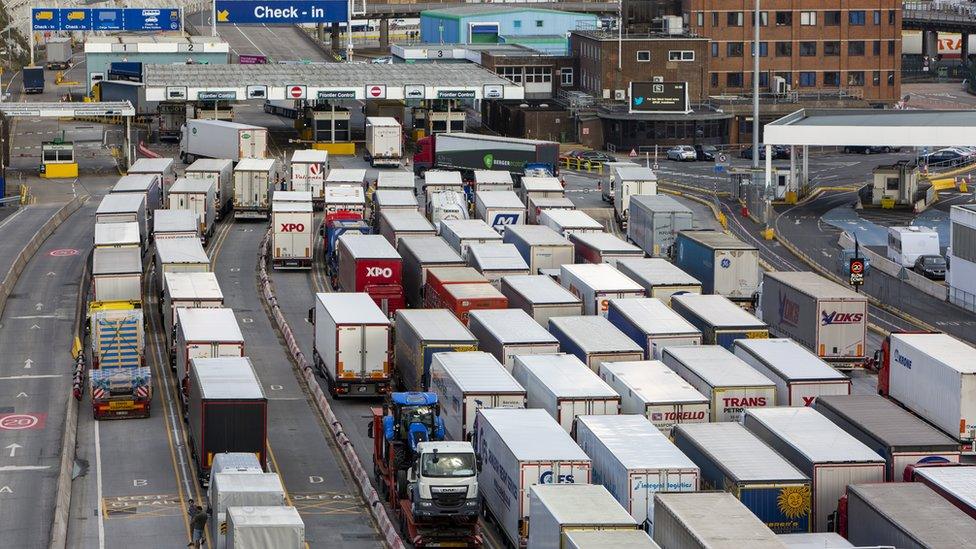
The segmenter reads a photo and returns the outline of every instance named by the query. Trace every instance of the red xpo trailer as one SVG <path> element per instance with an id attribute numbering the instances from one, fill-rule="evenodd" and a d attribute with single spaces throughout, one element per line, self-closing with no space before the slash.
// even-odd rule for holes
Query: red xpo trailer
<path id="1" fill-rule="evenodd" d="M 400 255 L 382 235 L 367 235 L 355 233 L 341 235 L 337 241 L 338 259 L 337 290 L 343 292 L 356 292 L 367 293 L 388 316 L 395 314 L 396 310 L 405 307 L 405 301 L 402 283 L 402 261 Z"/>

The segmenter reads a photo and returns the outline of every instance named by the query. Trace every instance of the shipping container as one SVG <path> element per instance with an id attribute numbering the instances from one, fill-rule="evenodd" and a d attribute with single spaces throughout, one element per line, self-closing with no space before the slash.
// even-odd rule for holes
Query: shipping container
<path id="1" fill-rule="evenodd" d="M 702 345 L 702 334 L 697 328 L 664 304 L 661 300 L 653 298 L 610 299 L 607 317 L 612 324 L 642 347 L 645 359 L 660 359 L 662 350 L 666 346 Z"/>
<path id="2" fill-rule="evenodd" d="M 462 323 L 467 326 L 470 312 L 480 310 L 499 310 L 508 308 L 507 298 L 485 280 L 477 283 L 454 283 L 441 286 L 438 291 L 432 291 L 429 285 L 425 297 L 428 308 L 444 308 L 455 314 Z"/>
<path id="3" fill-rule="evenodd" d="M 479 351 L 443 352 L 434 354 L 431 366 L 431 391 L 436 394 L 441 405 L 441 413 L 447 440 L 469 440 L 473 432 L 477 410 L 484 408 L 525 408 L 527 399 L 525 390 L 499 361 L 490 354 Z"/>
<path id="4" fill-rule="evenodd" d="M 306 543 L 304 522 L 296 508 L 291 506 L 278 506 L 274 507 L 262 506 L 254 507 L 247 506 L 229 508 L 227 516 L 227 549 L 261 549 L 266 547 L 285 548 L 303 548 Z"/>
<path id="5" fill-rule="evenodd" d="M 153 174 L 160 176 L 163 192 L 163 198 L 165 199 L 166 191 L 176 178 L 175 163 L 174 159 L 165 157 L 159 158 L 142 158 L 135 160 L 126 172 L 128 175 L 141 174 Z"/>
<path id="6" fill-rule="evenodd" d="M 606 318 L 599 316 L 574 316 L 570 317 L 552 317 L 549 321 L 549 331 L 559 340 L 562 351 L 574 355 L 589 366 L 592 371 L 597 372 L 602 362 L 638 361 L 643 359 L 643 350 L 632 340 L 611 324 Z"/>
<path id="7" fill-rule="evenodd" d="M 570 199 L 563 197 L 543 197 L 535 196 L 528 199 L 526 224 L 538 224 L 542 212 L 546 210 L 572 210 L 577 209 L 575 205 Z"/>
<path id="8" fill-rule="evenodd" d="M 575 248 L 571 242 L 550 228 L 536 225 L 520 225 L 512 227 L 506 231 L 503 242 L 515 245 L 524 259 L 529 265 L 531 274 L 537 274 L 540 269 L 558 269 L 564 264 L 573 264 L 575 260 Z"/>
<path id="9" fill-rule="evenodd" d="M 629 206 L 629 218 L 627 226 L 627 239 L 637 245 L 650 257 L 659 258 L 670 256 L 678 232 L 692 230 L 694 217 L 693 211 L 671 196 L 657 194 L 655 195 L 639 195 L 631 198 Z"/>
<path id="10" fill-rule="evenodd" d="M 578 316 L 583 314 L 583 305 L 581 299 L 571 293 L 549 277 L 544 275 L 511 275 L 502 277 L 500 290 L 508 299 L 509 307 L 521 309 L 527 313 L 538 323 L 542 326 L 548 328 L 550 317 Z"/>
<path id="11" fill-rule="evenodd" d="M 674 444 L 701 469 L 701 490 L 722 490 L 730 492 L 775 533 L 811 532 L 811 479 L 739 423 L 721 422 L 717 423 L 685 424 L 676 426 L 673 432 Z"/>
<path id="12" fill-rule="evenodd" d="M 498 191 L 514 191 L 514 181 L 510 172 L 501 170 L 473 170 L 473 180 L 475 193 Z"/>
<path id="13" fill-rule="evenodd" d="M 664 549 L 730 549 L 739 547 L 753 549 L 785 549 L 784 545 L 773 532 L 734 496 L 725 492 L 671 492 L 655 494 L 653 540 Z"/>
<path id="14" fill-rule="evenodd" d="M 404 294 L 402 283 L 402 260 L 397 252 L 386 239 L 379 235 L 368 235 L 349 233 L 340 236 L 337 242 L 339 271 L 336 280 L 339 292 L 366 292 L 386 315 L 392 316 L 396 310 L 405 307 Z"/>
<path id="15" fill-rule="evenodd" d="M 546 226 L 552 229 L 560 235 L 567 237 L 571 234 L 594 233 L 604 232 L 605 228 L 603 225 L 584 212 L 579 210 L 546 210 L 541 212 L 538 218 L 539 225 Z"/>
<path id="16" fill-rule="evenodd" d="M 200 480 L 208 481 L 211 464 L 215 455 L 224 452 L 247 452 L 256 454 L 263 468 L 267 466 L 266 442 L 267 438 L 267 398 L 250 359 L 246 357 L 226 357 L 222 358 L 195 358 L 191 362 L 187 409 L 188 436 Z"/>
<path id="17" fill-rule="evenodd" d="M 679 450 L 675 445 L 642 415 L 595 416 L 588 415 L 577 418 L 573 433 L 576 441 L 592 461 L 593 482 L 604 486 L 622 507 L 648 532 L 653 532 L 654 504 L 654 493 L 662 492 L 698 491 L 700 482 L 700 468 Z"/>
<path id="18" fill-rule="evenodd" d="M 122 222 L 118 223 L 96 223 L 94 233 L 94 248 L 135 248 L 140 249 L 140 254 L 143 249 L 139 228 L 139 224 L 135 222 Z"/>
<path id="19" fill-rule="evenodd" d="M 270 212 L 271 191 L 277 189 L 279 176 L 278 171 L 277 161 L 273 159 L 243 158 L 236 166 L 233 173 L 234 185 L 233 200 L 234 218 L 252 218 L 267 219 Z"/>
<path id="20" fill-rule="evenodd" d="M 610 300 L 614 298 L 642 298 L 646 295 L 643 287 L 626 277 L 610 265 L 603 263 L 598 264 L 578 264 L 562 265 L 560 269 L 560 282 L 562 286 L 581 298 L 584 306 L 584 314 L 593 315 L 607 316 Z"/>
<path id="21" fill-rule="evenodd" d="M 157 288 L 161 296 L 165 284 L 164 275 L 169 272 L 211 272 L 210 260 L 199 239 L 189 238 L 169 238 L 160 240 L 155 243 L 156 253 L 156 263 L 154 268 L 156 273 L 158 283 Z"/>
<path id="22" fill-rule="evenodd" d="M 489 244 L 472 244 L 468 246 L 467 263 L 479 272 L 494 286 L 500 289 L 502 277 L 513 275 L 528 275 L 530 270 L 528 265 L 514 245 L 502 243 L 493 243 Z"/>
<path id="23" fill-rule="evenodd" d="M 372 198 L 374 211 L 371 213 L 378 222 L 380 213 L 396 210 L 405 210 L 419 213 L 420 209 L 416 195 L 413 190 L 384 189 L 379 189 L 374 192 Z"/>
<path id="24" fill-rule="evenodd" d="M 215 159 L 203 158 L 197 160 L 186 169 L 184 177 L 188 179 L 204 179 L 212 182 L 215 188 L 214 203 L 215 216 L 217 220 L 221 219 L 226 212 L 232 207 L 234 189 L 233 168 L 233 162 L 229 159 Z"/>
<path id="25" fill-rule="evenodd" d="M 759 271 L 759 254 L 757 248 L 744 243 L 735 237 L 721 232 L 702 230 L 685 230 L 677 233 L 674 244 L 674 261 L 676 266 L 701 281 L 703 293 L 722 295 L 735 301 L 752 302 L 759 289 L 760 280 Z"/>
<path id="26" fill-rule="evenodd" d="M 188 376 L 189 364 L 193 358 L 245 357 L 244 339 L 233 310 L 224 308 L 176 308 L 176 316 L 175 341 L 173 347 L 175 371 L 178 382 L 183 387 Z M 184 392 L 180 391 L 182 400 L 186 397 Z"/>
<path id="27" fill-rule="evenodd" d="M 526 206 L 532 198 L 565 198 L 565 189 L 560 180 L 556 177 L 549 177 L 527 176 L 521 178 L 520 198 Z"/>
<path id="28" fill-rule="evenodd" d="M 407 210 L 389 210 L 379 212 L 378 232 L 395 247 L 399 246 L 399 241 L 404 237 L 436 237 L 436 229 L 421 213 Z"/>
<path id="29" fill-rule="evenodd" d="M 430 370 L 434 353 L 474 351 L 478 349 L 478 341 L 458 319 L 450 311 L 442 309 L 421 309 L 413 310 L 401 309 L 395 313 L 395 330 L 396 336 L 395 351 L 396 371 L 402 386 L 409 390 L 428 390 L 430 386 Z"/>
<path id="30" fill-rule="evenodd" d="M 476 310 L 470 313 L 468 325 L 469 329 L 479 340 L 479 348 L 492 354 L 511 372 L 514 365 L 516 355 L 551 355 L 559 352 L 559 343 L 554 336 L 541 326 L 523 310 L 519 309 Z"/>
<path id="31" fill-rule="evenodd" d="M 198 157 L 213 158 L 225 158 L 238 162 L 248 159 L 263 159 L 267 157 L 268 137 L 267 128 L 220 120 L 196 119 L 187 119 L 182 128 L 179 151 L 179 158 L 187 164 L 192 164 Z"/>
<path id="32" fill-rule="evenodd" d="M 847 487 L 847 538 L 853 543 L 859 545 L 885 545 L 905 549 L 956 548 L 971 546 L 976 538 L 976 522 L 928 487 L 920 483 L 853 484 Z"/>
<path id="33" fill-rule="evenodd" d="M 831 395 L 851 395 L 851 380 L 792 339 L 774 339 L 739 339 L 734 342 L 732 350 L 735 355 L 774 382 L 777 388 L 776 394 L 777 404 L 785 406 L 811 406 L 820 396 Z"/>
<path id="34" fill-rule="evenodd" d="M 617 530 L 630 531 L 638 531 L 638 523 L 614 498 L 608 490 L 602 486 L 585 484 L 533 485 L 529 491 L 529 506 L 531 522 L 527 544 L 527 549 L 547 549 L 562 548 L 565 534 L 575 531 L 613 531 Z"/>
<path id="35" fill-rule="evenodd" d="M 591 462 L 589 458 L 551 416 L 543 410 L 482 409 L 477 412 L 474 441 L 475 450 L 483 464 L 478 476 L 486 513 L 494 518 L 507 542 L 516 548 L 527 542 L 529 511 L 529 489 L 536 484 L 589 484 L 591 480 Z"/>
<path id="36" fill-rule="evenodd" d="M 317 293 L 315 301 L 313 321 L 314 328 L 313 355 L 314 364 L 319 374 L 324 377 L 333 396 L 364 396 L 373 397 L 390 392 L 392 377 L 392 344 L 391 321 L 367 293 Z"/>
<path id="37" fill-rule="evenodd" d="M 109 193 L 114 194 L 123 194 L 130 193 L 144 196 L 146 199 L 145 205 L 147 214 L 151 221 L 153 212 L 161 207 L 163 194 L 162 179 L 160 175 L 156 174 L 131 174 L 120 177 Z M 153 224 L 149 223 L 150 230 Z"/>
<path id="38" fill-rule="evenodd" d="M 658 360 L 628 362 L 605 362 L 600 365 L 599 373 L 602 379 L 621 395 L 621 409 L 623 414 L 636 414 L 644 416 L 665 435 L 670 436 L 675 425 L 689 423 L 701 423 L 709 421 L 709 399 L 672 370 Z"/>
<path id="39" fill-rule="evenodd" d="M 399 168 L 402 157 L 404 136 L 401 125 L 396 119 L 388 117 L 371 117 L 366 117 L 365 126 L 366 139 L 365 144 L 364 159 L 373 167 L 382 166 Z"/>
<path id="40" fill-rule="evenodd" d="M 666 347 L 662 354 L 662 362 L 674 370 L 700 392 L 710 398 L 711 421 L 738 421 L 746 408 L 771 407 L 776 405 L 776 386 L 770 379 L 755 370 L 724 348 L 712 345 L 690 347 Z"/>
<path id="41" fill-rule="evenodd" d="M 313 202 L 321 203 L 324 197 L 325 177 L 330 168 L 329 155 L 328 151 L 312 149 L 302 149 L 293 152 L 290 163 L 290 190 L 311 192 Z"/>
<path id="42" fill-rule="evenodd" d="M 605 549 L 609 547 L 621 549 L 662 549 L 642 530 L 574 530 L 563 534 L 562 549 Z"/>
<path id="43" fill-rule="evenodd" d="M 176 308 L 218 308 L 224 305 L 224 297 L 214 272 L 170 272 L 164 274 L 163 296 L 161 304 L 164 334 L 168 348 L 173 345 Z"/>
<path id="44" fill-rule="evenodd" d="M 195 179 L 179 178 L 171 186 L 167 195 L 167 207 L 172 210 L 188 210 L 196 214 L 199 227 L 199 232 L 204 242 L 209 241 L 215 229 L 216 214 L 214 205 L 216 201 L 216 189 L 213 181 L 206 179 Z"/>
<path id="45" fill-rule="evenodd" d="M 575 256 L 580 262 L 597 264 L 606 263 L 616 267 L 618 260 L 632 258 L 644 258 L 644 252 L 639 248 L 609 233 L 604 232 L 600 233 L 592 233 L 572 234 L 567 238 L 575 245 Z"/>
<path id="46" fill-rule="evenodd" d="M 750 408 L 745 410 L 742 421 L 743 425 L 811 479 L 812 500 L 811 517 L 813 532 L 833 531 L 835 527 L 834 517 L 838 508 L 838 502 L 848 484 L 885 482 L 885 461 L 871 449 L 851 436 L 814 409 L 806 407 L 780 407 L 776 408 Z"/>
<path id="47" fill-rule="evenodd" d="M 858 440 L 872 449 L 886 460 L 886 477 L 889 482 L 899 482 L 903 480 L 907 466 L 918 464 L 960 463 L 960 446 L 958 442 L 889 400 L 877 395 L 840 395 L 834 396 L 820 395 L 813 404 L 813 408 Z"/>
<path id="48" fill-rule="evenodd" d="M 170 210 L 166 209 L 154 211 L 154 226 L 153 237 L 157 242 L 162 239 L 171 238 L 191 238 L 199 240 L 200 238 L 198 218 L 194 213 L 188 210 Z"/>
<path id="49" fill-rule="evenodd" d="M 631 200 L 633 196 L 653 196 L 657 194 L 657 175 L 647 167 L 621 165 L 612 167 L 610 176 L 613 190 L 613 202 L 615 219 L 623 224 L 623 228 L 627 228 Z"/>
<path id="50" fill-rule="evenodd" d="M 768 325 L 757 317 L 746 311 L 724 296 L 718 295 L 683 294 L 672 296 L 671 305 L 674 310 L 702 332 L 702 340 L 704 344 L 719 345 L 731 351 L 734 340 L 741 339 L 764 339 L 769 337 Z"/>
<path id="51" fill-rule="evenodd" d="M 648 297 L 660 299 L 670 306 L 672 296 L 688 293 L 702 294 L 702 283 L 686 273 L 667 260 L 660 258 L 626 258 L 617 261 L 616 268 L 622 273 L 645 288 Z"/>
<path id="52" fill-rule="evenodd" d="M 311 269 L 312 265 L 313 245 L 313 214 L 311 202 L 293 203 L 273 200 L 271 220 L 273 230 L 272 234 L 273 238 L 272 245 L 273 250 L 272 265 L 275 269 L 295 268 L 300 269 Z"/>
<path id="53" fill-rule="evenodd" d="M 413 191 L 416 195 L 416 185 L 414 173 L 403 171 L 383 171 L 378 173 L 376 184 L 376 190 L 392 189 Z"/>
<path id="54" fill-rule="evenodd" d="M 330 169 L 325 181 L 325 187 L 344 186 L 351 186 L 365 189 L 366 183 L 366 177 L 367 171 L 364 169 L 357 169 L 338 168 L 334 169 Z"/>
<path id="55" fill-rule="evenodd" d="M 477 218 L 482 220 L 499 233 L 504 234 L 508 227 L 515 225 L 524 225 L 526 221 L 526 210 L 525 206 L 515 193 L 510 190 L 484 191 L 479 190 L 475 197 L 475 210 Z"/>
<path id="56" fill-rule="evenodd" d="M 467 265 L 456 251 L 440 237 L 402 237 L 397 244 L 397 250 L 403 261 L 403 283 L 407 305 L 411 307 L 420 307 L 424 299 L 423 293 L 426 283 L 428 270 L 433 267 L 463 267 Z"/>
<path id="57" fill-rule="evenodd" d="M 923 483 L 941 495 L 958 508 L 974 519 L 976 519 L 976 466 L 942 467 L 935 466 L 933 467 L 919 467 L 914 470 L 914 482 Z"/>
<path id="58" fill-rule="evenodd" d="M 215 455 L 208 491 L 207 506 L 210 510 L 210 518 L 207 525 L 214 549 L 224 549 L 226 545 L 228 510 L 233 507 L 283 506 L 287 504 L 284 487 L 278 474 L 249 470 L 242 471 L 218 469 L 218 459 L 229 454 L 225 453 Z"/>
<path id="59" fill-rule="evenodd" d="M 148 242 L 151 229 L 148 223 L 148 214 L 146 210 L 146 199 L 144 194 L 138 193 L 122 193 L 120 194 L 109 194 L 104 196 L 96 210 L 95 217 L 95 223 L 108 223 L 135 222 L 139 224 L 141 237 L 143 242 Z"/>
<path id="60" fill-rule="evenodd" d="M 352 215 L 364 219 L 366 218 L 365 210 L 366 206 L 365 190 L 361 187 L 334 186 L 327 186 L 324 191 L 323 208 L 327 219 L 337 215 Z"/>
<path id="61" fill-rule="evenodd" d="M 581 415 L 618 415 L 620 408 L 620 396 L 586 365 L 573 355 L 563 354 L 552 355 L 520 355 L 515 357 L 515 362 L 512 368 L 512 375 L 527 391 L 527 407 L 544 409 L 568 432 L 572 431 L 575 418 Z"/>
<path id="62" fill-rule="evenodd" d="M 143 267 L 141 253 L 139 247 L 117 248 L 98 247 L 94 249 L 92 267 L 92 290 L 89 304 L 91 308 L 110 303 L 125 303 L 135 307 L 141 307 L 143 287 L 142 276 Z"/>
<path id="63" fill-rule="evenodd" d="M 455 171 L 437 170 L 429 170 L 423 173 L 423 181 L 422 185 L 423 193 L 428 203 L 433 193 L 443 191 L 451 191 L 458 192 L 463 194 L 463 182 L 460 172 Z"/>
<path id="64" fill-rule="evenodd" d="M 472 244 L 502 243 L 502 237 L 491 227 L 480 219 L 458 219 L 454 220 L 443 220 L 440 225 L 440 236 L 463 258 L 467 259 L 468 247 Z"/>

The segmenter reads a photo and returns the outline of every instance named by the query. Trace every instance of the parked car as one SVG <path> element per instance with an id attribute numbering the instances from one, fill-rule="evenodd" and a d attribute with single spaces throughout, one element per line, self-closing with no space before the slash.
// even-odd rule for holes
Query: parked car
<path id="1" fill-rule="evenodd" d="M 913 267 L 913 271 L 931 280 L 944 280 L 947 268 L 947 262 L 941 255 L 921 255 L 916 260 Z"/>
<path id="2" fill-rule="evenodd" d="M 697 160 L 697 154 L 693 146 L 685 145 L 679 145 L 667 150 L 666 156 L 669 160 L 682 161 L 693 161 Z"/>
<path id="3" fill-rule="evenodd" d="M 714 161 L 719 154 L 719 150 L 714 146 L 697 144 L 693 146 L 696 153 L 696 159 L 699 161 Z"/>
<path id="4" fill-rule="evenodd" d="M 967 156 L 960 152 L 952 149 L 941 149 L 924 157 L 924 162 L 929 165 L 954 166 L 961 164 L 966 160 Z"/>
<path id="5" fill-rule="evenodd" d="M 900 147 L 878 146 L 845 146 L 842 151 L 846 154 L 870 154 L 881 153 L 900 152 L 901 148 Z"/>
<path id="6" fill-rule="evenodd" d="M 790 159 L 790 154 L 789 147 L 781 145 L 773 145 L 772 150 L 773 155 L 771 159 Z M 743 149 L 740 154 L 741 158 L 748 159 L 753 159 L 752 146 Z M 759 159 L 765 159 L 765 146 L 760 143 L 759 150 L 760 148 Z"/>
<path id="7" fill-rule="evenodd" d="M 607 153 L 596 151 L 584 151 L 577 156 L 582 160 L 586 160 L 592 162 L 598 162 L 602 163 L 607 162 L 616 162 L 617 158 Z"/>

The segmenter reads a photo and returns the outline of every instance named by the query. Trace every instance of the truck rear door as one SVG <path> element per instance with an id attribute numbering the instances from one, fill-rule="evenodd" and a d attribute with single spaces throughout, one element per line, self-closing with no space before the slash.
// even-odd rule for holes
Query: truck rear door
<path id="1" fill-rule="evenodd" d="M 338 327 L 338 336 L 336 374 L 339 379 L 351 377 L 362 378 L 368 376 L 364 369 L 364 359 L 365 331 L 362 325 L 344 325 Z"/>
<path id="2" fill-rule="evenodd" d="M 386 379 L 390 378 L 389 345 L 389 332 L 386 326 L 365 326 L 363 332 L 362 346 L 364 358 L 363 363 L 363 376 L 373 379 Z"/>

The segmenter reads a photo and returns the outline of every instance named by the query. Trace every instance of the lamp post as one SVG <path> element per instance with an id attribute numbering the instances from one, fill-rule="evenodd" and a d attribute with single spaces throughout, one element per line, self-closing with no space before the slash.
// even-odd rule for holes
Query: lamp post
<path id="1" fill-rule="evenodd" d="M 753 64 L 753 110 L 752 133 L 752 166 L 754 171 L 758 170 L 760 157 L 759 146 L 759 92 L 760 48 L 760 0 L 755 0 L 754 25 Z"/>

